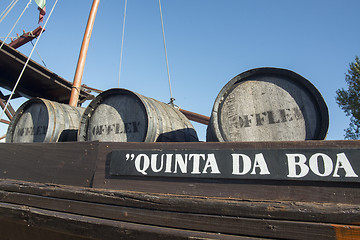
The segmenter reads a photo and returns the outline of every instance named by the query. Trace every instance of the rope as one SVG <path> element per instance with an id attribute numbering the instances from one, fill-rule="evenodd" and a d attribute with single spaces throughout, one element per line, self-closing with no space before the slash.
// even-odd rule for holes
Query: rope
<path id="1" fill-rule="evenodd" d="M 122 63 L 123 47 L 124 40 L 125 24 L 126 14 L 127 4 L 127 0 L 125 0 L 124 15 L 123 21 L 122 34 L 121 48 L 120 57 L 119 73 L 118 86 L 119 88 L 120 86 L 120 81 L 121 71 Z"/>
<path id="2" fill-rule="evenodd" d="M 26 6 L 15 23 L 12 28 L 8 34 L 0 47 L 0 49 L 1 49 L 9 36 L 15 27 L 22 16 L 26 10 L 29 6 L 32 0 L 29 0 L 28 4 Z"/>
<path id="3" fill-rule="evenodd" d="M 8 9 L 14 2 L 16 0 L 12 0 L 12 1 L 5 9 L 1 14 L 0 17 L 2 17 Z"/>
<path id="4" fill-rule="evenodd" d="M 36 48 L 35 49 L 35 50 L 38 56 L 41 60 L 44 66 L 47 67 L 44 61 Z M 30 41 L 33 47 L 34 47 L 34 45 L 32 41 Z"/>
<path id="5" fill-rule="evenodd" d="M 13 0 L 3 12 L 0 16 L 1 17 L 0 22 L 1 23 L 2 21 L 8 14 L 19 0 Z"/>
<path id="6" fill-rule="evenodd" d="M 167 70 L 168 79 L 169 87 L 170 96 L 170 100 L 169 104 L 172 105 L 174 105 L 175 98 L 173 98 L 172 93 L 170 77 L 168 61 L 166 46 L 165 35 L 164 30 L 163 19 L 162 15 L 161 4 L 160 0 L 159 1 L 159 6 L 161 21 L 162 30 L 163 38 L 164 47 L 165 55 Z"/>
<path id="7" fill-rule="evenodd" d="M 6 100 L 6 104 L 0 116 L 0 119 L 2 119 L 2 117 L 7 108 L 10 101 L 15 92 L 16 89 L 25 70 L 32 55 L 40 39 L 49 20 L 56 5 L 58 1 L 59 0 L 56 0 L 46 21 L 42 30 L 39 35 L 36 42 L 35 43 L 29 56 L 28 57 L 26 62 L 20 74 L 12 91 L 7 101 Z M 30 1 L 31 3 L 31 0 Z"/>

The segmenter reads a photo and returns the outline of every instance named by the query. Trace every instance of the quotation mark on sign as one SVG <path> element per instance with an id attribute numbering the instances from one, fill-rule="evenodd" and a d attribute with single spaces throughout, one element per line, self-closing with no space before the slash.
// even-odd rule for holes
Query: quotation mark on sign
<path id="1" fill-rule="evenodd" d="M 126 154 L 126 161 L 130 159 L 130 160 L 134 160 L 135 156 L 135 154 Z"/>

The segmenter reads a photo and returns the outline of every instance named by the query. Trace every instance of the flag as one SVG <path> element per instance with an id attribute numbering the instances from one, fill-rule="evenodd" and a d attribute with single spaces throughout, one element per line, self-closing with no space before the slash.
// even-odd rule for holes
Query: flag
<path id="1" fill-rule="evenodd" d="M 43 21 L 43 19 L 46 12 L 46 0 L 35 0 L 35 1 L 38 6 L 38 10 L 40 11 L 39 14 L 39 19 L 38 23 L 44 22 Z"/>

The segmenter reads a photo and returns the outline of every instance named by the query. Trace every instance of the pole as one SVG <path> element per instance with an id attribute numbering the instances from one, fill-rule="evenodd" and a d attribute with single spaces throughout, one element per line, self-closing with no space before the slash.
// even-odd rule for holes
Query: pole
<path id="1" fill-rule="evenodd" d="M 12 120 L 13 115 L 11 113 L 8 109 L 5 109 L 5 107 L 4 100 L 0 98 L 0 105 L 3 110 L 5 110 L 5 112 L 6 116 L 10 119 L 8 120 Z"/>
<path id="2" fill-rule="evenodd" d="M 206 116 L 200 114 L 185 110 L 180 108 L 179 111 L 183 113 L 188 119 L 205 125 L 208 125 L 210 120 L 210 117 Z"/>
<path id="3" fill-rule="evenodd" d="M 93 0 L 92 8 L 91 9 L 88 20 L 86 29 L 84 35 L 79 57 L 75 74 L 69 104 L 71 106 L 77 106 L 81 86 L 81 82 L 84 70 L 86 58 L 87 53 L 91 35 L 95 20 L 96 15 L 100 0 Z"/>
<path id="4" fill-rule="evenodd" d="M 0 119 L 0 123 L 4 123 L 9 125 L 10 123 L 11 122 L 3 119 Z"/>

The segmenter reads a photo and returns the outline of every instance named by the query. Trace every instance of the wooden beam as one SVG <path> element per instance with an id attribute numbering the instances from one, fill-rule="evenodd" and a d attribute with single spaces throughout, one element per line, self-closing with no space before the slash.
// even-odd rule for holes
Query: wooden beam
<path id="1" fill-rule="evenodd" d="M 72 85 L 72 83 L 59 76 L 55 73 L 37 63 L 32 60 L 30 60 L 27 68 L 18 86 L 15 94 L 20 97 L 30 98 L 37 97 L 45 98 L 49 100 L 64 103 L 69 103 L 70 96 Z M 11 91 L 14 85 L 14 81 L 18 78 L 18 75 L 27 59 L 27 56 L 26 56 L 15 49 L 5 44 L 0 50 L 0 87 Z M 91 94 L 81 90 L 80 97 L 78 97 L 82 100 Z M 56 93 L 47 94 L 50 90 Z M 2 99 L 7 100 L 7 96 L 3 96 Z M 12 99 L 14 99 L 13 95 Z"/>
<path id="2" fill-rule="evenodd" d="M 41 25 L 34 30 L 26 33 L 24 31 L 23 35 L 22 35 L 10 43 L 8 45 L 16 49 L 17 48 L 23 45 L 36 38 L 40 35 L 41 31 L 45 32 L 45 28 L 44 30 Z"/>
<path id="3" fill-rule="evenodd" d="M 83 40 L 78 61 L 76 70 L 73 82 L 73 86 L 72 88 L 71 95 L 69 103 L 70 106 L 77 106 L 80 92 L 81 83 L 85 65 L 86 57 L 90 41 L 90 39 L 95 20 L 96 15 L 100 0 L 93 0 L 92 8 L 91 9 L 88 20 L 87 25 L 83 39 Z"/>
<path id="4" fill-rule="evenodd" d="M 13 116 L 13 115 L 8 108 L 9 108 L 10 104 L 9 102 L 8 107 L 5 111 L 6 116 L 10 119 L 8 120 L 12 120 Z M 6 104 L 4 100 L 0 98 L 0 105 L 3 110 L 5 109 L 5 106 Z"/>
<path id="5" fill-rule="evenodd" d="M 5 119 L 0 119 L 0 121 L 1 123 L 10 124 L 10 121 L 4 120 Z"/>
<path id="6" fill-rule="evenodd" d="M 180 107 L 179 111 L 183 113 L 188 119 L 202 124 L 208 125 L 210 120 L 210 117 L 196 113 L 182 109 Z"/>

